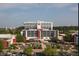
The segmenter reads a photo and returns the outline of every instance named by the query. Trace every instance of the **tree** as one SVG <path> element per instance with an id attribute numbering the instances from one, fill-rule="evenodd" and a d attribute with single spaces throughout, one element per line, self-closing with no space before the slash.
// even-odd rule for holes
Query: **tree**
<path id="1" fill-rule="evenodd" d="M 7 34 L 9 32 L 4 28 L 0 28 L 0 34 Z"/>
<path id="2" fill-rule="evenodd" d="M 28 47 L 24 49 L 24 53 L 29 56 L 32 55 L 32 46 L 31 45 L 29 46 Z"/>
<path id="3" fill-rule="evenodd" d="M 53 56 L 58 55 L 57 48 L 56 47 L 52 48 L 51 45 L 48 45 L 43 52 L 44 55 L 49 56 Z"/>
<path id="4" fill-rule="evenodd" d="M 57 37 L 53 37 L 52 36 L 51 41 L 57 43 L 58 39 Z"/>
<path id="5" fill-rule="evenodd" d="M 40 43 L 38 42 L 37 42 L 32 45 L 34 49 L 41 49 L 42 47 Z"/>
<path id="6" fill-rule="evenodd" d="M 2 52 L 3 46 L 1 39 L 0 42 L 0 52 Z"/>
<path id="7" fill-rule="evenodd" d="M 64 37 L 64 41 L 68 42 L 72 42 L 72 36 L 69 34 L 68 34 Z"/>
<path id="8" fill-rule="evenodd" d="M 8 32 L 11 34 L 15 34 L 13 33 L 14 31 L 10 29 L 9 30 L 8 28 Z"/>
<path id="9" fill-rule="evenodd" d="M 24 26 L 19 26 L 21 27 L 17 27 L 16 30 L 20 30 L 20 31 L 24 29 Z"/>
<path id="10" fill-rule="evenodd" d="M 20 42 L 24 42 L 24 38 L 25 39 L 22 35 L 21 37 L 21 34 L 17 34 L 16 38 L 17 40 L 15 41 Z"/>
<path id="11" fill-rule="evenodd" d="M 53 28 L 55 29 L 53 30 L 58 30 L 66 32 L 69 30 L 78 30 L 78 26 L 58 26 Z"/>

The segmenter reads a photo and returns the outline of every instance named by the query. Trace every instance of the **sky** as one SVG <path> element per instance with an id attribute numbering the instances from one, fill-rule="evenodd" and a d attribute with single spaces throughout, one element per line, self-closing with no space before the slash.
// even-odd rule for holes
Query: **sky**
<path id="1" fill-rule="evenodd" d="M 0 27 L 14 27 L 23 25 L 24 22 L 31 21 L 35 21 L 39 20 L 44 21 L 49 21 L 53 22 L 54 26 L 68 26 L 72 25 L 73 26 L 77 26 L 78 24 L 78 4 L 76 3 L 0 3 Z"/>

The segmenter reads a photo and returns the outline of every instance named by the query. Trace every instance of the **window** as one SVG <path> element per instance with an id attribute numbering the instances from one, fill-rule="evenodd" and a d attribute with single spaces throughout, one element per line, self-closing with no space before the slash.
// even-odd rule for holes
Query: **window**
<path id="1" fill-rule="evenodd" d="M 54 37 L 55 33 L 54 35 L 54 31 L 51 31 L 51 36 Z"/>
<path id="2" fill-rule="evenodd" d="M 52 36 L 50 35 L 50 31 L 46 31 L 48 32 L 46 33 L 48 37 Z"/>
<path id="3" fill-rule="evenodd" d="M 34 37 L 35 35 L 34 31 L 27 31 L 27 36 L 30 37 Z"/>
<path id="4" fill-rule="evenodd" d="M 46 31 L 42 31 L 42 37 L 46 37 L 47 35 L 46 36 Z"/>
<path id="5" fill-rule="evenodd" d="M 30 31 L 27 31 L 27 36 L 30 37 Z"/>

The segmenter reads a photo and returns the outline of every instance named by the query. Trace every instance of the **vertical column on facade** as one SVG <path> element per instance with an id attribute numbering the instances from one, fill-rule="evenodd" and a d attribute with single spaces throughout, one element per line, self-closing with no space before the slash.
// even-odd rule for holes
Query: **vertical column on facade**
<path id="1" fill-rule="evenodd" d="M 26 33 L 25 34 L 26 40 L 28 40 L 27 35 L 27 30 L 25 31 Z"/>
<path id="2" fill-rule="evenodd" d="M 40 41 L 41 39 L 41 29 L 40 31 Z"/>
<path id="3" fill-rule="evenodd" d="M 53 30 L 53 23 L 51 23 L 51 30 Z"/>
<path id="4" fill-rule="evenodd" d="M 37 33 L 38 40 L 41 40 L 41 29 L 37 30 L 38 35 Z"/>
<path id="5" fill-rule="evenodd" d="M 13 39 L 13 44 L 16 44 L 16 39 Z"/>
<path id="6" fill-rule="evenodd" d="M 38 41 L 40 38 L 40 30 L 38 28 L 37 33 Z"/>
<path id="7" fill-rule="evenodd" d="M 16 44 L 16 36 L 14 34 L 13 39 L 13 44 Z"/>
<path id="8" fill-rule="evenodd" d="M 10 44 L 16 44 L 16 36 L 14 34 L 10 40 Z"/>

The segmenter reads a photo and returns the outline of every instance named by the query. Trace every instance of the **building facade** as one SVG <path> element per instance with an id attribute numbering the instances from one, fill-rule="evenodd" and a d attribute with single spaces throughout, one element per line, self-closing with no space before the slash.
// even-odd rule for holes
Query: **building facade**
<path id="1" fill-rule="evenodd" d="M 56 37 L 57 35 L 57 31 L 55 30 L 53 30 L 53 23 L 52 22 L 38 21 L 36 22 L 24 22 L 24 25 L 25 29 L 21 31 L 21 34 L 26 37 L 26 40 L 50 40 L 51 37 Z"/>

